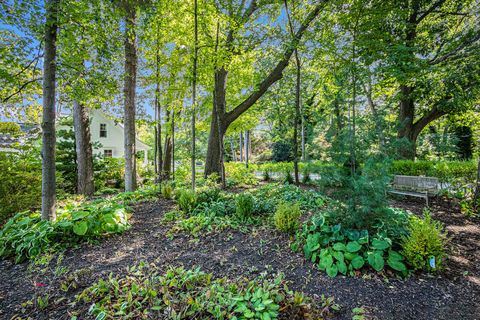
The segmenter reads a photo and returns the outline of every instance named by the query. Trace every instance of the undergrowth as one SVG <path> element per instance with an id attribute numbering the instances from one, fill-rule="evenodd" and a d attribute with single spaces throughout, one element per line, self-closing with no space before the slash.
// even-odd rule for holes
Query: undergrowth
<path id="1" fill-rule="evenodd" d="M 111 274 L 106 278 L 99 280 L 76 297 L 78 303 L 90 306 L 87 311 L 98 319 L 111 319 L 120 317 L 129 319 L 148 318 L 195 319 L 276 319 L 283 315 L 287 319 L 324 319 L 340 308 L 334 303 L 332 298 L 325 298 L 317 305 L 313 304 L 311 299 L 298 292 L 290 291 L 281 275 L 269 280 L 264 274 L 250 281 L 244 278 L 233 281 L 226 278 L 214 278 L 212 274 L 205 273 L 198 269 L 188 270 L 181 267 L 176 268 L 170 267 L 165 273 L 161 273 L 154 265 L 147 265 L 142 262 L 138 266 L 129 268 L 126 276 L 115 276 Z M 77 311 L 76 314 L 80 314 L 84 311 Z"/>

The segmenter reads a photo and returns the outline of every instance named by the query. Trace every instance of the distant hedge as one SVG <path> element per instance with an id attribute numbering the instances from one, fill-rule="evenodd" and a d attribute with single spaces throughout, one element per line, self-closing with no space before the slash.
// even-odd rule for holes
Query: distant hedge
<path id="1" fill-rule="evenodd" d="M 393 175 L 431 176 L 439 178 L 441 182 L 458 183 L 469 183 L 475 180 L 477 173 L 477 161 L 423 161 L 401 160 L 397 160 L 392 162 L 389 172 Z M 262 172 L 277 173 L 283 173 L 286 171 L 293 172 L 293 162 L 280 162 L 276 163 L 268 162 L 269 163 L 258 164 L 254 165 L 255 170 Z M 306 163 L 299 163 L 300 172 L 317 173 L 327 172 L 337 168 L 334 164 L 320 161 L 315 161 Z"/>
<path id="2" fill-rule="evenodd" d="M 392 174 L 403 175 L 426 176 L 438 177 L 442 182 L 469 182 L 475 180 L 477 173 L 477 161 L 423 161 L 401 160 L 393 161 L 390 171 Z"/>

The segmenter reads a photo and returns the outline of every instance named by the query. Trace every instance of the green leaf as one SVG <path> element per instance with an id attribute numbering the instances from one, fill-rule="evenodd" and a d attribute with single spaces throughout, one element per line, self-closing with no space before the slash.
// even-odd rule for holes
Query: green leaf
<path id="1" fill-rule="evenodd" d="M 81 236 L 85 235 L 88 229 L 88 223 L 85 221 L 81 221 L 81 222 L 74 224 L 73 229 L 74 233 Z"/>
<path id="2" fill-rule="evenodd" d="M 387 261 L 387 264 L 393 269 L 400 272 L 404 272 L 408 270 L 407 269 L 404 263 L 398 260 L 391 260 L 390 257 Z"/>
<path id="3" fill-rule="evenodd" d="M 373 268 L 378 272 L 382 270 L 384 267 L 384 262 L 383 255 L 381 251 L 374 251 L 373 253 L 369 253 L 367 259 L 370 265 Z"/>
<path id="4" fill-rule="evenodd" d="M 337 261 L 336 263 L 338 271 L 343 274 L 345 275 L 347 271 L 347 267 L 345 263 L 346 262 L 341 261 Z"/>
<path id="5" fill-rule="evenodd" d="M 322 257 L 320 261 L 319 266 L 321 269 L 325 269 L 329 267 L 333 264 L 333 259 L 332 255 L 328 254 L 323 257 Z"/>
<path id="6" fill-rule="evenodd" d="M 337 251 L 346 251 L 346 247 L 344 243 L 338 242 L 333 245 L 333 249 Z"/>
<path id="7" fill-rule="evenodd" d="M 345 252 L 344 255 L 345 259 L 348 260 L 352 260 L 357 256 L 358 256 L 357 254 L 348 252 Z"/>
<path id="8" fill-rule="evenodd" d="M 378 250 L 384 250 L 390 247 L 390 243 L 386 240 L 382 239 L 373 239 L 372 242 L 372 247 Z"/>
<path id="9" fill-rule="evenodd" d="M 362 256 L 358 255 L 357 255 L 351 260 L 351 264 L 354 269 L 358 269 L 362 268 L 365 262 Z"/>
<path id="10" fill-rule="evenodd" d="M 342 252 L 338 251 L 334 251 L 332 254 L 334 258 L 335 257 L 336 260 L 339 261 L 343 262 L 344 260 L 344 254 Z"/>
<path id="11" fill-rule="evenodd" d="M 404 259 L 404 257 L 399 253 L 393 250 L 390 250 L 388 260 L 397 261 L 403 261 Z"/>
<path id="12" fill-rule="evenodd" d="M 334 264 L 330 265 L 330 266 L 326 268 L 326 271 L 328 276 L 333 278 L 334 277 L 338 274 L 338 269 L 336 264 Z"/>
<path id="13" fill-rule="evenodd" d="M 361 249 L 361 245 L 356 241 L 350 241 L 346 246 L 347 251 L 353 253 L 359 251 Z"/>

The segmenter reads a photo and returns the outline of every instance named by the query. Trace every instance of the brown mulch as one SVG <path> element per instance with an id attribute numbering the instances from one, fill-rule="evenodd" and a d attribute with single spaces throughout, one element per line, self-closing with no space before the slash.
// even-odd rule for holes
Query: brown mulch
<path id="1" fill-rule="evenodd" d="M 243 277 L 253 278 L 265 270 L 271 273 L 283 272 L 292 289 L 300 290 L 315 297 L 320 295 L 333 296 L 343 309 L 336 315 L 336 319 L 351 319 L 351 308 L 363 306 L 373 319 L 480 319 L 479 249 L 480 239 L 478 220 L 470 219 L 460 214 L 455 207 L 441 201 L 433 201 L 432 210 L 433 217 L 445 223 L 451 239 L 452 256 L 444 273 L 437 275 L 414 275 L 406 280 L 370 275 L 363 277 L 350 277 L 338 276 L 332 280 L 305 260 L 302 254 L 292 252 L 289 247 L 290 238 L 267 227 L 254 228 L 247 233 L 229 230 L 202 235 L 197 239 L 181 234 L 169 241 L 165 236 L 171 225 L 161 223 L 163 213 L 173 208 L 173 202 L 159 201 L 135 205 L 131 229 L 123 234 L 110 237 L 97 244 L 84 245 L 79 248 L 66 251 L 63 260 L 58 265 L 53 259 L 47 272 L 29 271 L 27 263 L 16 265 L 10 261 L 0 261 L 0 319 L 28 319 L 70 319 L 69 310 L 78 309 L 85 311 L 78 319 L 90 318 L 86 312 L 88 306 L 72 306 L 68 302 L 73 301 L 75 295 L 101 277 L 106 277 L 111 272 L 121 274 L 126 272 L 126 268 L 142 261 L 152 262 L 161 268 L 173 265 L 182 265 L 188 268 L 196 266 L 219 277 L 227 276 L 232 279 Z M 35 292 L 49 292 L 49 305 L 42 311 L 27 305 L 21 305 L 34 297 Z M 423 204 L 411 199 L 391 202 L 395 206 L 405 208 L 420 215 Z M 75 282 L 77 287 L 65 292 L 59 289 L 59 284 L 67 275 L 77 275 Z M 55 276 L 60 266 L 68 270 L 66 275 Z"/>

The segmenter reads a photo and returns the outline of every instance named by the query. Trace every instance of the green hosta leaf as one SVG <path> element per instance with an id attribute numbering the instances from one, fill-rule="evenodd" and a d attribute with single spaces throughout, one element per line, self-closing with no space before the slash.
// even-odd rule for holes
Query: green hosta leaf
<path id="1" fill-rule="evenodd" d="M 333 245 L 333 249 L 337 251 L 345 251 L 347 250 L 345 244 L 340 242 L 338 242 Z"/>
<path id="2" fill-rule="evenodd" d="M 339 261 L 343 262 L 344 260 L 344 254 L 342 252 L 338 251 L 334 251 L 332 254 L 334 258 L 335 257 L 336 260 Z"/>
<path id="3" fill-rule="evenodd" d="M 330 266 L 326 268 L 326 271 L 328 276 L 333 278 L 334 277 L 338 274 L 338 269 L 336 264 L 334 264 L 330 265 Z"/>
<path id="4" fill-rule="evenodd" d="M 357 230 L 345 230 L 345 234 L 349 240 L 353 241 L 357 241 L 359 239 L 360 235 L 359 231 Z"/>
<path id="5" fill-rule="evenodd" d="M 90 216 L 90 212 L 86 211 L 78 211 L 73 213 L 72 214 L 72 220 L 80 220 L 88 216 L 89 214 Z"/>
<path id="6" fill-rule="evenodd" d="M 336 263 L 338 271 L 343 274 L 345 275 L 347 271 L 347 267 L 345 263 L 346 262 L 341 261 L 337 261 Z"/>
<path id="7" fill-rule="evenodd" d="M 404 259 L 404 257 L 399 253 L 393 250 L 390 250 L 388 260 L 397 261 L 403 261 Z"/>
<path id="8" fill-rule="evenodd" d="M 351 260 L 351 264 L 354 269 L 358 269 L 362 268 L 365 262 L 362 256 L 358 255 L 357 255 Z"/>
<path id="9" fill-rule="evenodd" d="M 359 251 L 361 249 L 361 245 L 356 241 L 350 241 L 346 246 L 347 251 L 353 253 Z"/>
<path id="10" fill-rule="evenodd" d="M 333 263 L 333 259 L 332 255 L 329 254 L 321 258 L 320 263 L 321 269 L 330 267 Z"/>
<path id="11" fill-rule="evenodd" d="M 312 222 L 316 229 L 324 225 L 325 221 L 325 219 L 323 215 L 317 215 L 312 218 Z"/>
<path id="12" fill-rule="evenodd" d="M 345 251 L 344 256 L 346 260 L 350 260 L 354 259 L 357 255 L 358 256 L 357 254 L 348 252 L 346 252 Z"/>
<path id="13" fill-rule="evenodd" d="M 378 272 L 382 270 L 384 267 L 384 262 L 383 255 L 381 251 L 374 251 L 373 253 L 369 253 L 367 259 L 370 265 L 373 268 Z"/>
<path id="14" fill-rule="evenodd" d="M 407 269 L 404 263 L 398 260 L 391 260 L 389 256 L 389 259 L 387 260 L 387 264 L 393 269 L 400 272 L 404 272 L 408 270 Z"/>
<path id="15" fill-rule="evenodd" d="M 85 221 L 81 221 L 81 222 L 74 224 L 73 229 L 74 233 L 81 236 L 85 235 L 88 229 L 88 223 Z"/>
<path id="16" fill-rule="evenodd" d="M 372 242 L 372 247 L 378 250 L 384 250 L 390 247 L 390 243 L 386 240 L 384 239 L 373 239 Z"/>

